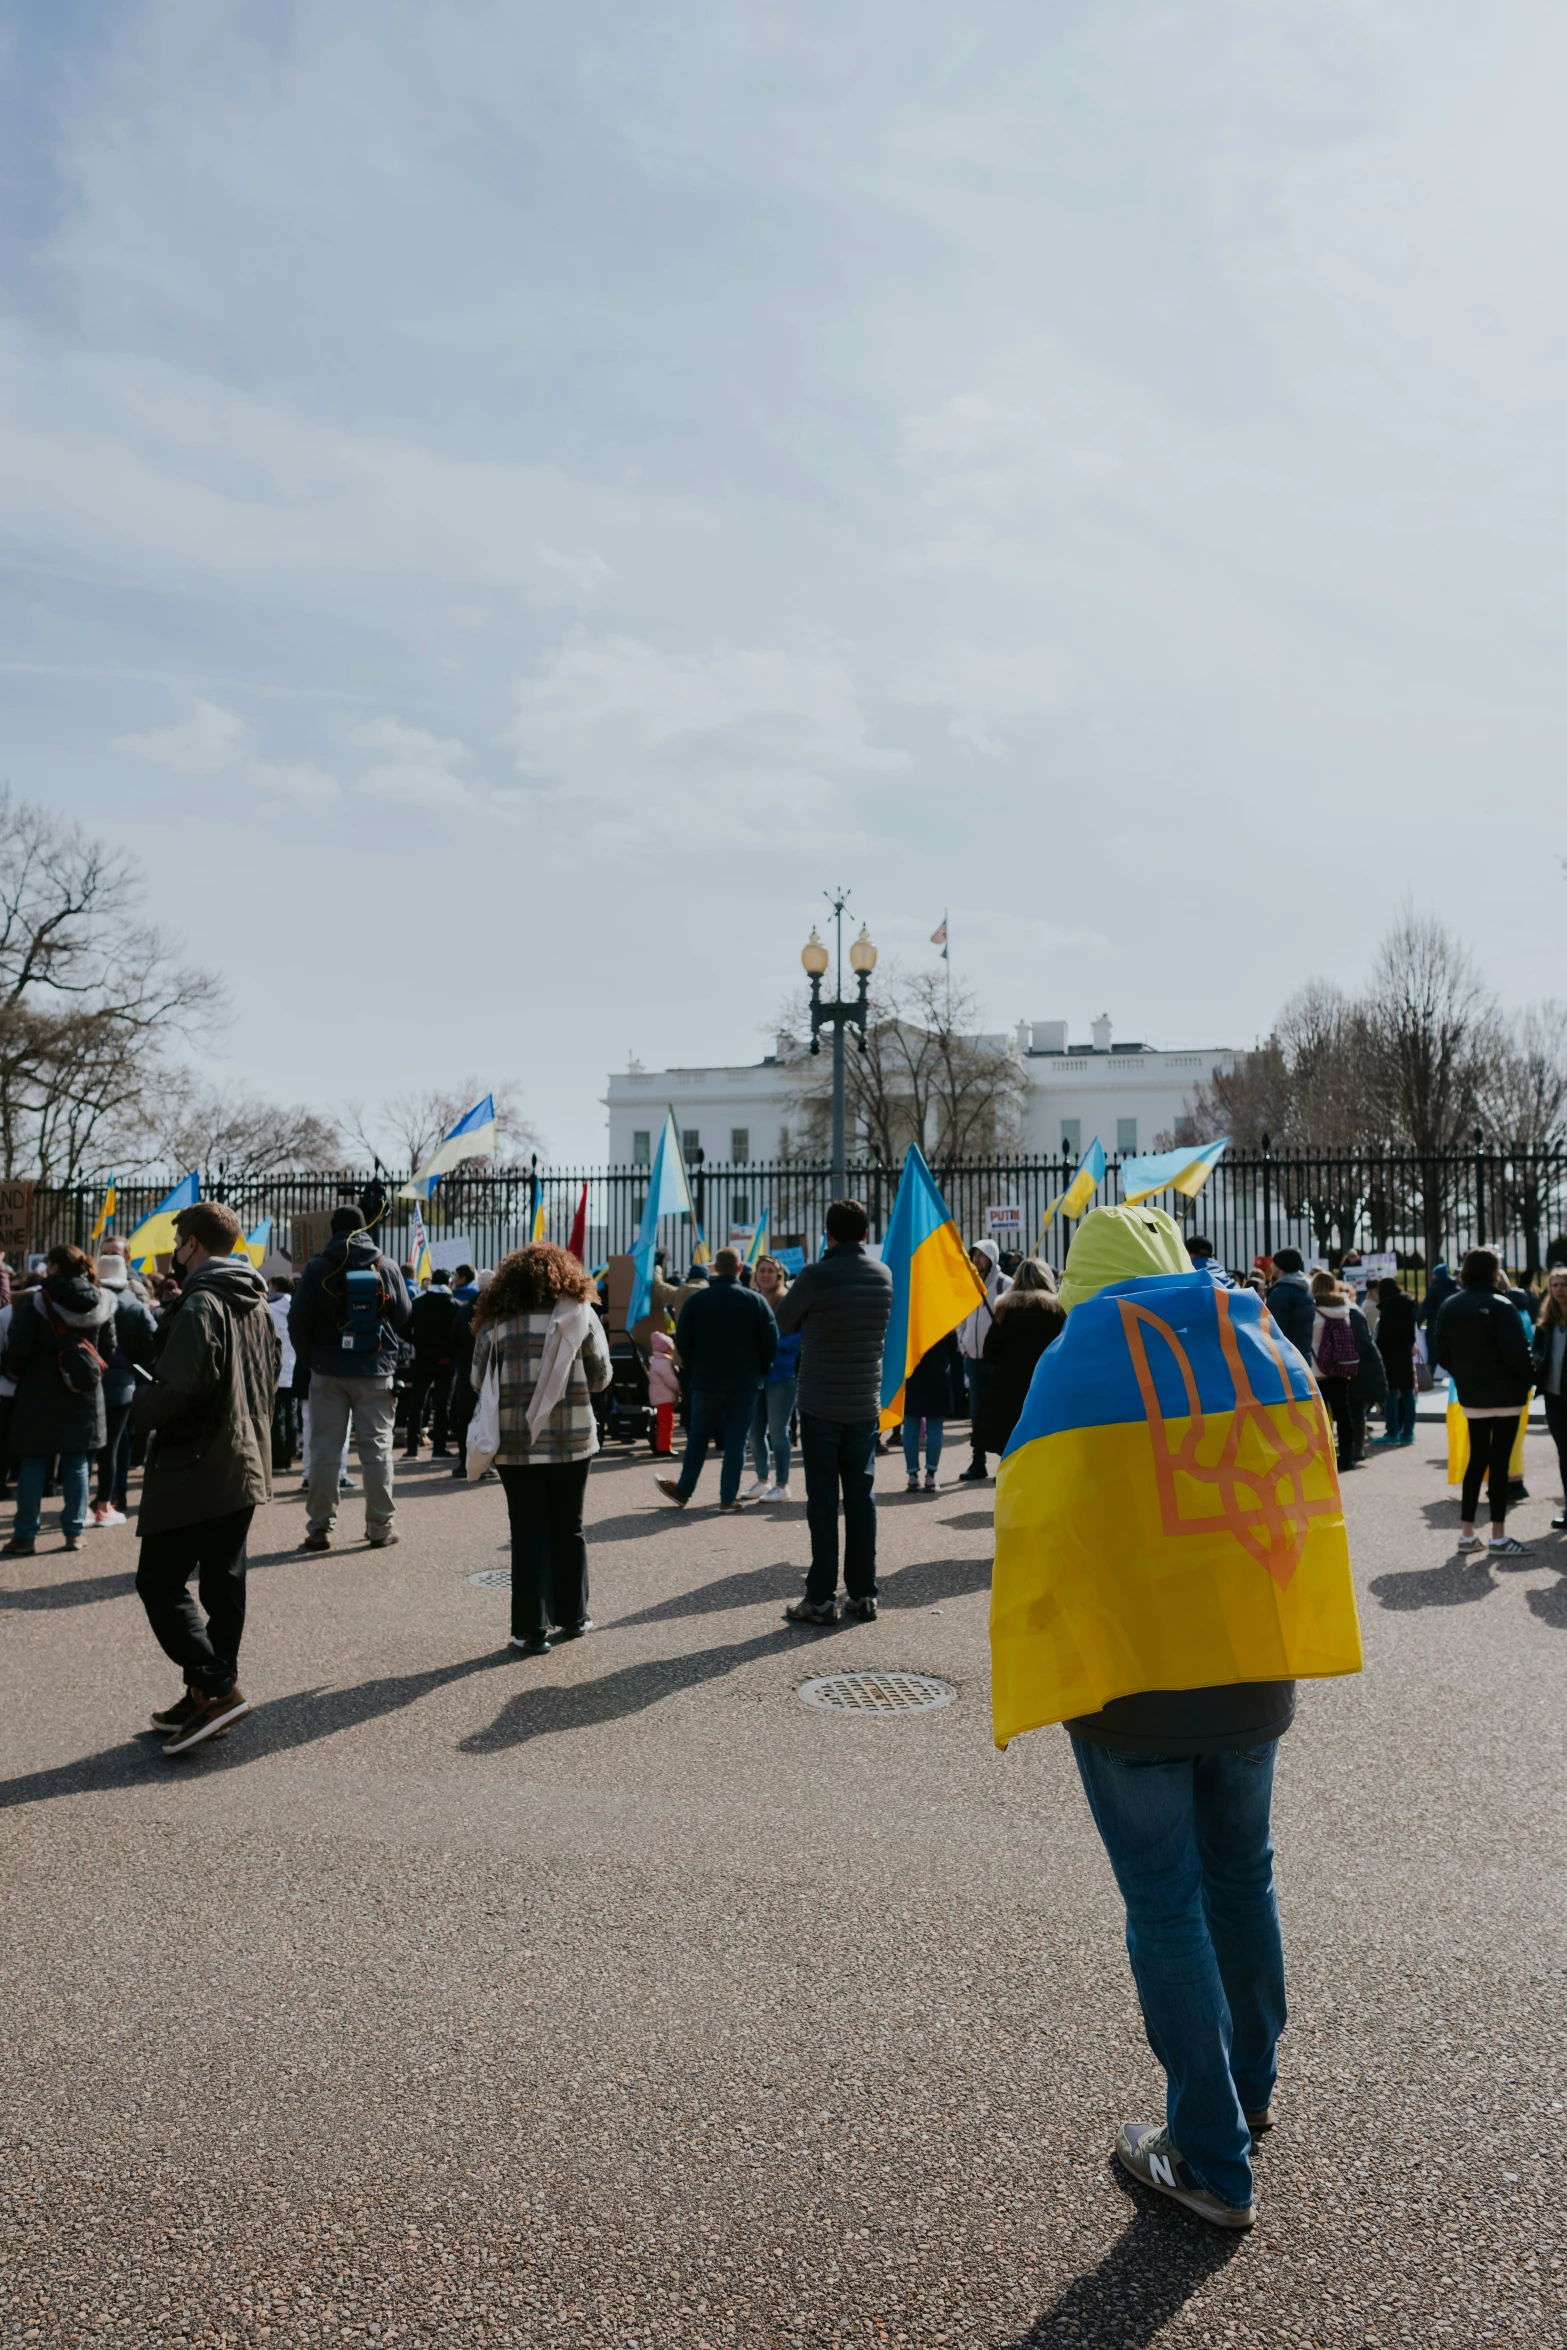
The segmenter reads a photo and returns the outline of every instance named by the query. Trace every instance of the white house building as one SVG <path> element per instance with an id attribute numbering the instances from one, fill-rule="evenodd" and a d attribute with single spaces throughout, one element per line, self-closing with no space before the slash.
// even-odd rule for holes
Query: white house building
<path id="1" fill-rule="evenodd" d="M 1236 1051 L 1225 1047 L 1161 1049 L 1145 1042 L 1115 1044 L 1108 1016 L 1090 1022 L 1090 1043 L 1070 1044 L 1067 1021 L 1019 1022 L 1014 1039 L 1000 1039 L 1018 1056 L 1028 1084 L 1019 1145 L 1024 1155 L 1076 1158 L 1096 1134 L 1110 1156 L 1148 1150 L 1189 1111 L 1195 1089 L 1214 1073 L 1233 1071 Z M 780 1037 L 778 1050 L 754 1064 L 645 1070 L 638 1062 L 607 1079 L 608 1157 L 611 1165 L 647 1164 L 668 1106 L 673 1107 L 689 1158 L 699 1147 L 710 1165 L 736 1165 L 775 1160 L 798 1148 L 806 1118 L 803 1096 L 807 1073 L 819 1080 L 823 1063 Z"/>

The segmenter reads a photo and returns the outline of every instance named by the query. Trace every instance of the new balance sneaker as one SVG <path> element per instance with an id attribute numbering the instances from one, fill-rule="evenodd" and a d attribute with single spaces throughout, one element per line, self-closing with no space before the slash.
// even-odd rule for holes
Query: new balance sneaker
<path id="1" fill-rule="evenodd" d="M 1528 1547 L 1509 1535 L 1500 1540 L 1492 1539 L 1487 1544 L 1488 1555 L 1492 1557 L 1520 1557 L 1530 1555 Z"/>
<path id="2" fill-rule="evenodd" d="M 217 1735 L 235 1721 L 251 1711 L 252 1707 L 236 1683 L 225 1695 L 218 1697 L 202 1697 L 190 1716 L 164 1747 L 165 1755 L 180 1754 Z"/>
<path id="3" fill-rule="evenodd" d="M 689 1496 L 681 1491 L 676 1480 L 670 1477 L 659 1476 L 655 1478 L 655 1486 L 663 1495 L 678 1507 L 685 1508 Z"/>
<path id="4" fill-rule="evenodd" d="M 817 1626 L 837 1625 L 839 1612 L 832 1602 L 816 1603 L 803 1598 L 787 1606 L 784 1612 L 785 1620 L 797 1624 Z"/>
<path id="5" fill-rule="evenodd" d="M 1228 2229 L 1248 2229 L 1255 2223 L 1255 2202 L 1240 2206 L 1226 2203 L 1201 2185 L 1170 2141 L 1167 2128 L 1149 2123 L 1123 2122 L 1113 2145 L 1116 2158 L 1131 2177 L 1185 2206 L 1212 2225 Z"/>

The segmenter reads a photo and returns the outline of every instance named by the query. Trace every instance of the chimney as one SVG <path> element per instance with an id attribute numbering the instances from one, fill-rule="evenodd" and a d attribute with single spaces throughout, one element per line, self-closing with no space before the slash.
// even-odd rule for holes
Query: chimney
<path id="1" fill-rule="evenodd" d="M 1037 1021 L 1032 1024 L 1032 1048 L 1035 1053 L 1065 1053 L 1067 1049 L 1068 1025 L 1066 1021 Z"/>
<path id="2" fill-rule="evenodd" d="M 1097 1053 L 1109 1053 L 1111 1048 L 1112 1025 L 1108 1014 L 1102 1014 L 1091 1023 L 1093 1049 Z"/>

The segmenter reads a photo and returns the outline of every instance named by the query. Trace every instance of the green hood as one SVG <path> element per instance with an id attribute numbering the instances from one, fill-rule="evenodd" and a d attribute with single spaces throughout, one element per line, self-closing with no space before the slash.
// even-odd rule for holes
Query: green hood
<path id="1" fill-rule="evenodd" d="M 1085 1217 L 1071 1244 L 1060 1288 L 1060 1301 L 1067 1311 L 1110 1284 L 1132 1279 L 1188 1273 L 1193 1270 L 1177 1225 L 1166 1212 L 1146 1205 L 1095 1208 Z"/>

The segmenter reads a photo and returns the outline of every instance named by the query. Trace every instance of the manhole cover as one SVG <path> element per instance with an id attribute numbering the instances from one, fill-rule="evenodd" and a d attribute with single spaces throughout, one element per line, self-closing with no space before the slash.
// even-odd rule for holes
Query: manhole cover
<path id="1" fill-rule="evenodd" d="M 800 1687 L 798 1694 L 803 1704 L 820 1709 L 882 1716 L 945 1707 L 956 1701 L 958 1690 L 951 1682 L 922 1672 L 885 1671 L 847 1672 L 813 1679 Z"/>
<path id="2" fill-rule="evenodd" d="M 496 1568 L 477 1572 L 469 1575 L 466 1579 L 470 1585 L 490 1589 L 509 1589 L 512 1582 L 511 1570 Z"/>

